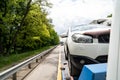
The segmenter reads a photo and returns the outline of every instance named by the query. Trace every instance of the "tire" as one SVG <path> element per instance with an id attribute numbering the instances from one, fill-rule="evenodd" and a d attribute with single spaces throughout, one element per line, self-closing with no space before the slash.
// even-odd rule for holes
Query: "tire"
<path id="1" fill-rule="evenodd" d="M 65 54 L 65 59 L 68 60 L 68 58 Z"/>
<path id="2" fill-rule="evenodd" d="M 74 55 L 69 55 L 68 59 L 69 69 L 70 71 L 70 75 L 74 77 L 78 77 L 80 74 L 84 65 L 91 64 L 98 64 L 99 62 L 91 58 L 83 56 L 74 56 L 76 55 L 72 56 Z"/>
<path id="3" fill-rule="evenodd" d="M 78 77 L 81 71 L 81 68 L 84 66 L 80 66 L 79 65 L 80 69 L 76 68 L 74 64 L 73 62 L 72 64 L 71 57 L 69 55 L 68 59 L 68 63 L 70 75 L 74 77 Z"/>
<path id="4" fill-rule="evenodd" d="M 68 60 L 68 48 L 66 52 L 64 47 L 65 59 Z"/>
<path id="5" fill-rule="evenodd" d="M 107 63 L 108 57 L 108 55 L 100 55 L 102 56 L 98 56 L 95 60 L 99 61 L 101 63 Z"/>

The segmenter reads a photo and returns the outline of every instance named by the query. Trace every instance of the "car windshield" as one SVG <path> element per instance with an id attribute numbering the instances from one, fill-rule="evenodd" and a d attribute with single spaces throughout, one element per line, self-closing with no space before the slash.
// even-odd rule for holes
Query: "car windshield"
<path id="1" fill-rule="evenodd" d="M 72 26 L 71 31 L 81 31 L 90 30 L 98 28 L 105 28 L 109 26 L 105 26 L 99 25 L 100 26 L 96 25 L 78 25 L 73 27 Z"/>

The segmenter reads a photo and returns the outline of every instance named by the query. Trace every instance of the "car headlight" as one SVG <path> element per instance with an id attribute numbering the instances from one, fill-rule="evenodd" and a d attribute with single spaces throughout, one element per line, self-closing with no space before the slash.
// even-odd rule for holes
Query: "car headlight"
<path id="1" fill-rule="evenodd" d="M 87 35 L 82 35 L 78 33 L 72 35 L 72 40 L 77 43 L 92 43 L 93 41 L 92 37 Z"/>

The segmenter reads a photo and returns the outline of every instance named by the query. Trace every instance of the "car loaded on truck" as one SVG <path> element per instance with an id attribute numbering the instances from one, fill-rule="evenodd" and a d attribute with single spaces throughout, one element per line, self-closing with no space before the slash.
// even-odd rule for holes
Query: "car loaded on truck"
<path id="1" fill-rule="evenodd" d="M 66 39 L 64 47 L 65 57 L 68 61 L 69 68 L 71 76 L 79 76 L 84 65 L 91 64 L 106 63 L 107 61 L 108 52 L 109 44 L 110 33 L 111 27 L 109 26 L 94 24 L 86 24 L 84 25 L 78 25 L 70 27 L 66 35 L 64 36 L 68 39 Z"/>

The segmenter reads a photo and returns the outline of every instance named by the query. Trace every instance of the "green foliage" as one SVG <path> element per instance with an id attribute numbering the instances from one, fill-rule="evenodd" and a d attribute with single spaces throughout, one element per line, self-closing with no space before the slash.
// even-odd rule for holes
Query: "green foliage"
<path id="1" fill-rule="evenodd" d="M 53 46 L 46 46 L 48 47 L 43 47 L 39 49 L 25 52 L 23 53 L 17 54 L 13 54 L 9 56 L 1 57 L 0 55 L 0 71 L 8 68 L 9 67 L 13 66 L 11 65 L 15 65 L 15 64 L 25 60 L 37 54 L 39 54 L 39 53 L 52 47 Z"/>
<path id="2" fill-rule="evenodd" d="M 111 14 L 107 16 L 108 18 L 112 17 L 112 14 Z"/>
<path id="3" fill-rule="evenodd" d="M 23 51 L 40 48 L 41 47 L 50 45 L 54 45 L 58 44 L 59 40 L 57 33 L 54 31 L 53 26 L 50 22 L 51 19 L 49 19 L 47 18 L 48 12 L 43 8 L 46 7 L 51 7 L 49 2 L 46 1 L 48 0 L 37 0 L 37 1 L 33 3 L 33 1 L 30 5 L 27 4 L 32 0 L 3 0 L 1 1 L 0 2 L 0 45 L 0 55 L 7 55 L 7 51 L 8 53 L 10 49 L 10 53 L 12 53 L 20 51 L 20 52 Z M 30 6 L 29 10 L 28 8 Z M 29 13 L 26 13 L 27 12 Z"/>
<path id="4" fill-rule="evenodd" d="M 3 0 L 1 1 L 0 2 L 0 32 L 1 30 L 0 34 L 1 38 L 0 36 L 0 45 L 1 43 L 0 48 L 0 53 L 6 55 L 7 52 L 9 47 L 10 47 L 12 41 L 11 41 L 13 37 L 14 33 L 15 35 L 16 29 L 20 23 L 21 20 L 23 16 L 23 14 L 25 11 L 26 4 L 26 0 L 11 0 L 13 1 L 9 0 Z"/>

